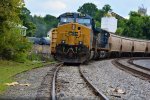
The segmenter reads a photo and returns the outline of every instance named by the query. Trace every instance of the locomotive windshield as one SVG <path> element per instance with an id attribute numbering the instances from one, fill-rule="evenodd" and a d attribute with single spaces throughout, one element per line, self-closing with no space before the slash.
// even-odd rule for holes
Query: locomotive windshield
<path id="1" fill-rule="evenodd" d="M 78 23 L 86 26 L 90 28 L 92 28 L 92 24 L 93 26 L 92 21 L 92 17 L 89 16 L 85 14 L 75 13 L 65 13 L 59 16 L 59 25 L 60 25 L 73 22 L 74 23 Z"/>
<path id="2" fill-rule="evenodd" d="M 85 26 L 90 26 L 91 24 L 91 20 L 89 19 L 80 18 L 76 18 L 76 22 L 80 24 L 87 25 Z"/>
<path id="3" fill-rule="evenodd" d="M 61 24 L 66 23 L 74 22 L 74 18 L 69 18 L 65 17 L 67 18 L 63 17 L 60 19 L 60 22 Z"/>
<path id="4" fill-rule="evenodd" d="M 90 24 L 90 19 L 77 18 L 76 21 L 77 22 L 81 24 Z"/>

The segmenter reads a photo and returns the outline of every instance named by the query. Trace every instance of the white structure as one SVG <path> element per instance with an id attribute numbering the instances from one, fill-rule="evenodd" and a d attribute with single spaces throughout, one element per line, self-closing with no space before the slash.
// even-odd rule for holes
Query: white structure
<path id="1" fill-rule="evenodd" d="M 116 32 L 117 28 L 117 19 L 114 17 L 103 17 L 101 21 L 101 29 L 114 33 Z"/>
<path id="2" fill-rule="evenodd" d="M 50 42 L 52 38 L 52 34 L 53 28 L 47 33 L 47 37 L 50 38 Z"/>
<path id="3" fill-rule="evenodd" d="M 24 26 L 20 25 L 18 25 L 17 28 L 19 29 L 20 33 L 22 36 L 26 36 L 26 31 L 28 28 Z"/>

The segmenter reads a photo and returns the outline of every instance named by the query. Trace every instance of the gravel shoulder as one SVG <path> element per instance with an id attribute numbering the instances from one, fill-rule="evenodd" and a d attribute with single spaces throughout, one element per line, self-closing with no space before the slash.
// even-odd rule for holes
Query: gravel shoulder
<path id="1" fill-rule="evenodd" d="M 0 100 L 6 99 L 9 100 L 35 100 L 37 98 L 41 98 L 48 99 L 50 96 L 50 88 L 52 73 L 55 68 L 54 65 L 48 65 L 50 66 L 46 66 L 41 68 L 33 69 L 29 71 L 16 75 L 15 78 L 16 82 L 18 82 L 20 84 L 28 84 L 28 86 L 22 85 L 22 86 L 20 85 L 10 86 L 6 92 L 2 95 L 0 95 Z"/>
<path id="2" fill-rule="evenodd" d="M 88 65 L 85 65 L 81 66 L 81 70 L 84 71 L 85 76 L 98 88 L 111 100 L 149 100 L 150 96 L 150 82 L 145 80 L 143 80 L 137 77 L 133 76 L 132 75 L 121 70 L 114 66 L 111 62 L 111 60 L 106 60 L 104 61 L 99 61 L 92 63 Z"/>
<path id="3" fill-rule="evenodd" d="M 79 71 L 79 67 L 77 66 L 64 66 L 66 67 L 61 67 L 61 68 L 58 73 L 57 78 L 57 96 L 58 100 L 67 100 L 65 99 L 70 100 L 99 100 L 99 97 L 96 96 L 93 91 L 87 84 L 80 75 Z"/>

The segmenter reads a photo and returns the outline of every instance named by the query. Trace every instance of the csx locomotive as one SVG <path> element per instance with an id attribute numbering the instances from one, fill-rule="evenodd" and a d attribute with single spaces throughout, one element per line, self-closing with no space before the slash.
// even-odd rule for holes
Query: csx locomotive
<path id="1" fill-rule="evenodd" d="M 112 33 L 108 32 L 104 30 L 96 29 L 95 26 L 94 19 L 90 16 L 86 14 L 76 13 L 64 13 L 58 17 L 59 23 L 57 27 L 52 30 L 51 47 L 51 53 L 57 60 L 68 63 L 82 63 L 87 61 L 93 58 L 95 59 L 107 57 L 109 55 L 113 53 L 117 55 L 124 53 L 130 54 L 131 53 L 150 53 L 150 44 L 148 41 L 135 39 L 127 38 L 115 35 Z"/>
<path id="2" fill-rule="evenodd" d="M 95 29 L 95 25 L 94 21 L 92 17 L 86 14 L 76 13 L 64 13 L 58 17 L 59 23 L 57 28 L 53 29 L 52 33 L 51 54 L 53 54 L 57 60 L 69 63 L 82 63 L 94 57 L 97 52 L 97 37 L 99 32 Z M 102 47 L 103 46 L 105 47 L 104 43 L 103 43 Z M 106 40 L 102 42 L 106 42 L 108 41 Z"/>

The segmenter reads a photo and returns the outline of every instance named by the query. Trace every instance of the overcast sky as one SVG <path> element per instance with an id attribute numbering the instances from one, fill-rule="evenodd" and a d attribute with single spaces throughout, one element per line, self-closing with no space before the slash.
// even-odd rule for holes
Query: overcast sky
<path id="1" fill-rule="evenodd" d="M 143 3 L 144 7 L 146 7 L 148 11 L 147 11 L 150 16 L 150 0 L 24 0 L 27 8 L 30 10 L 32 15 L 37 15 L 46 16 L 44 15 L 49 14 L 55 16 L 57 16 L 56 17 L 65 12 L 77 12 L 77 9 L 85 3 L 90 2 L 90 3 L 94 3 L 97 7 L 97 8 L 101 9 L 105 4 L 110 4 L 113 10 L 113 11 L 124 17 L 127 17 L 130 11 L 137 11 L 139 6 L 142 6 Z"/>

